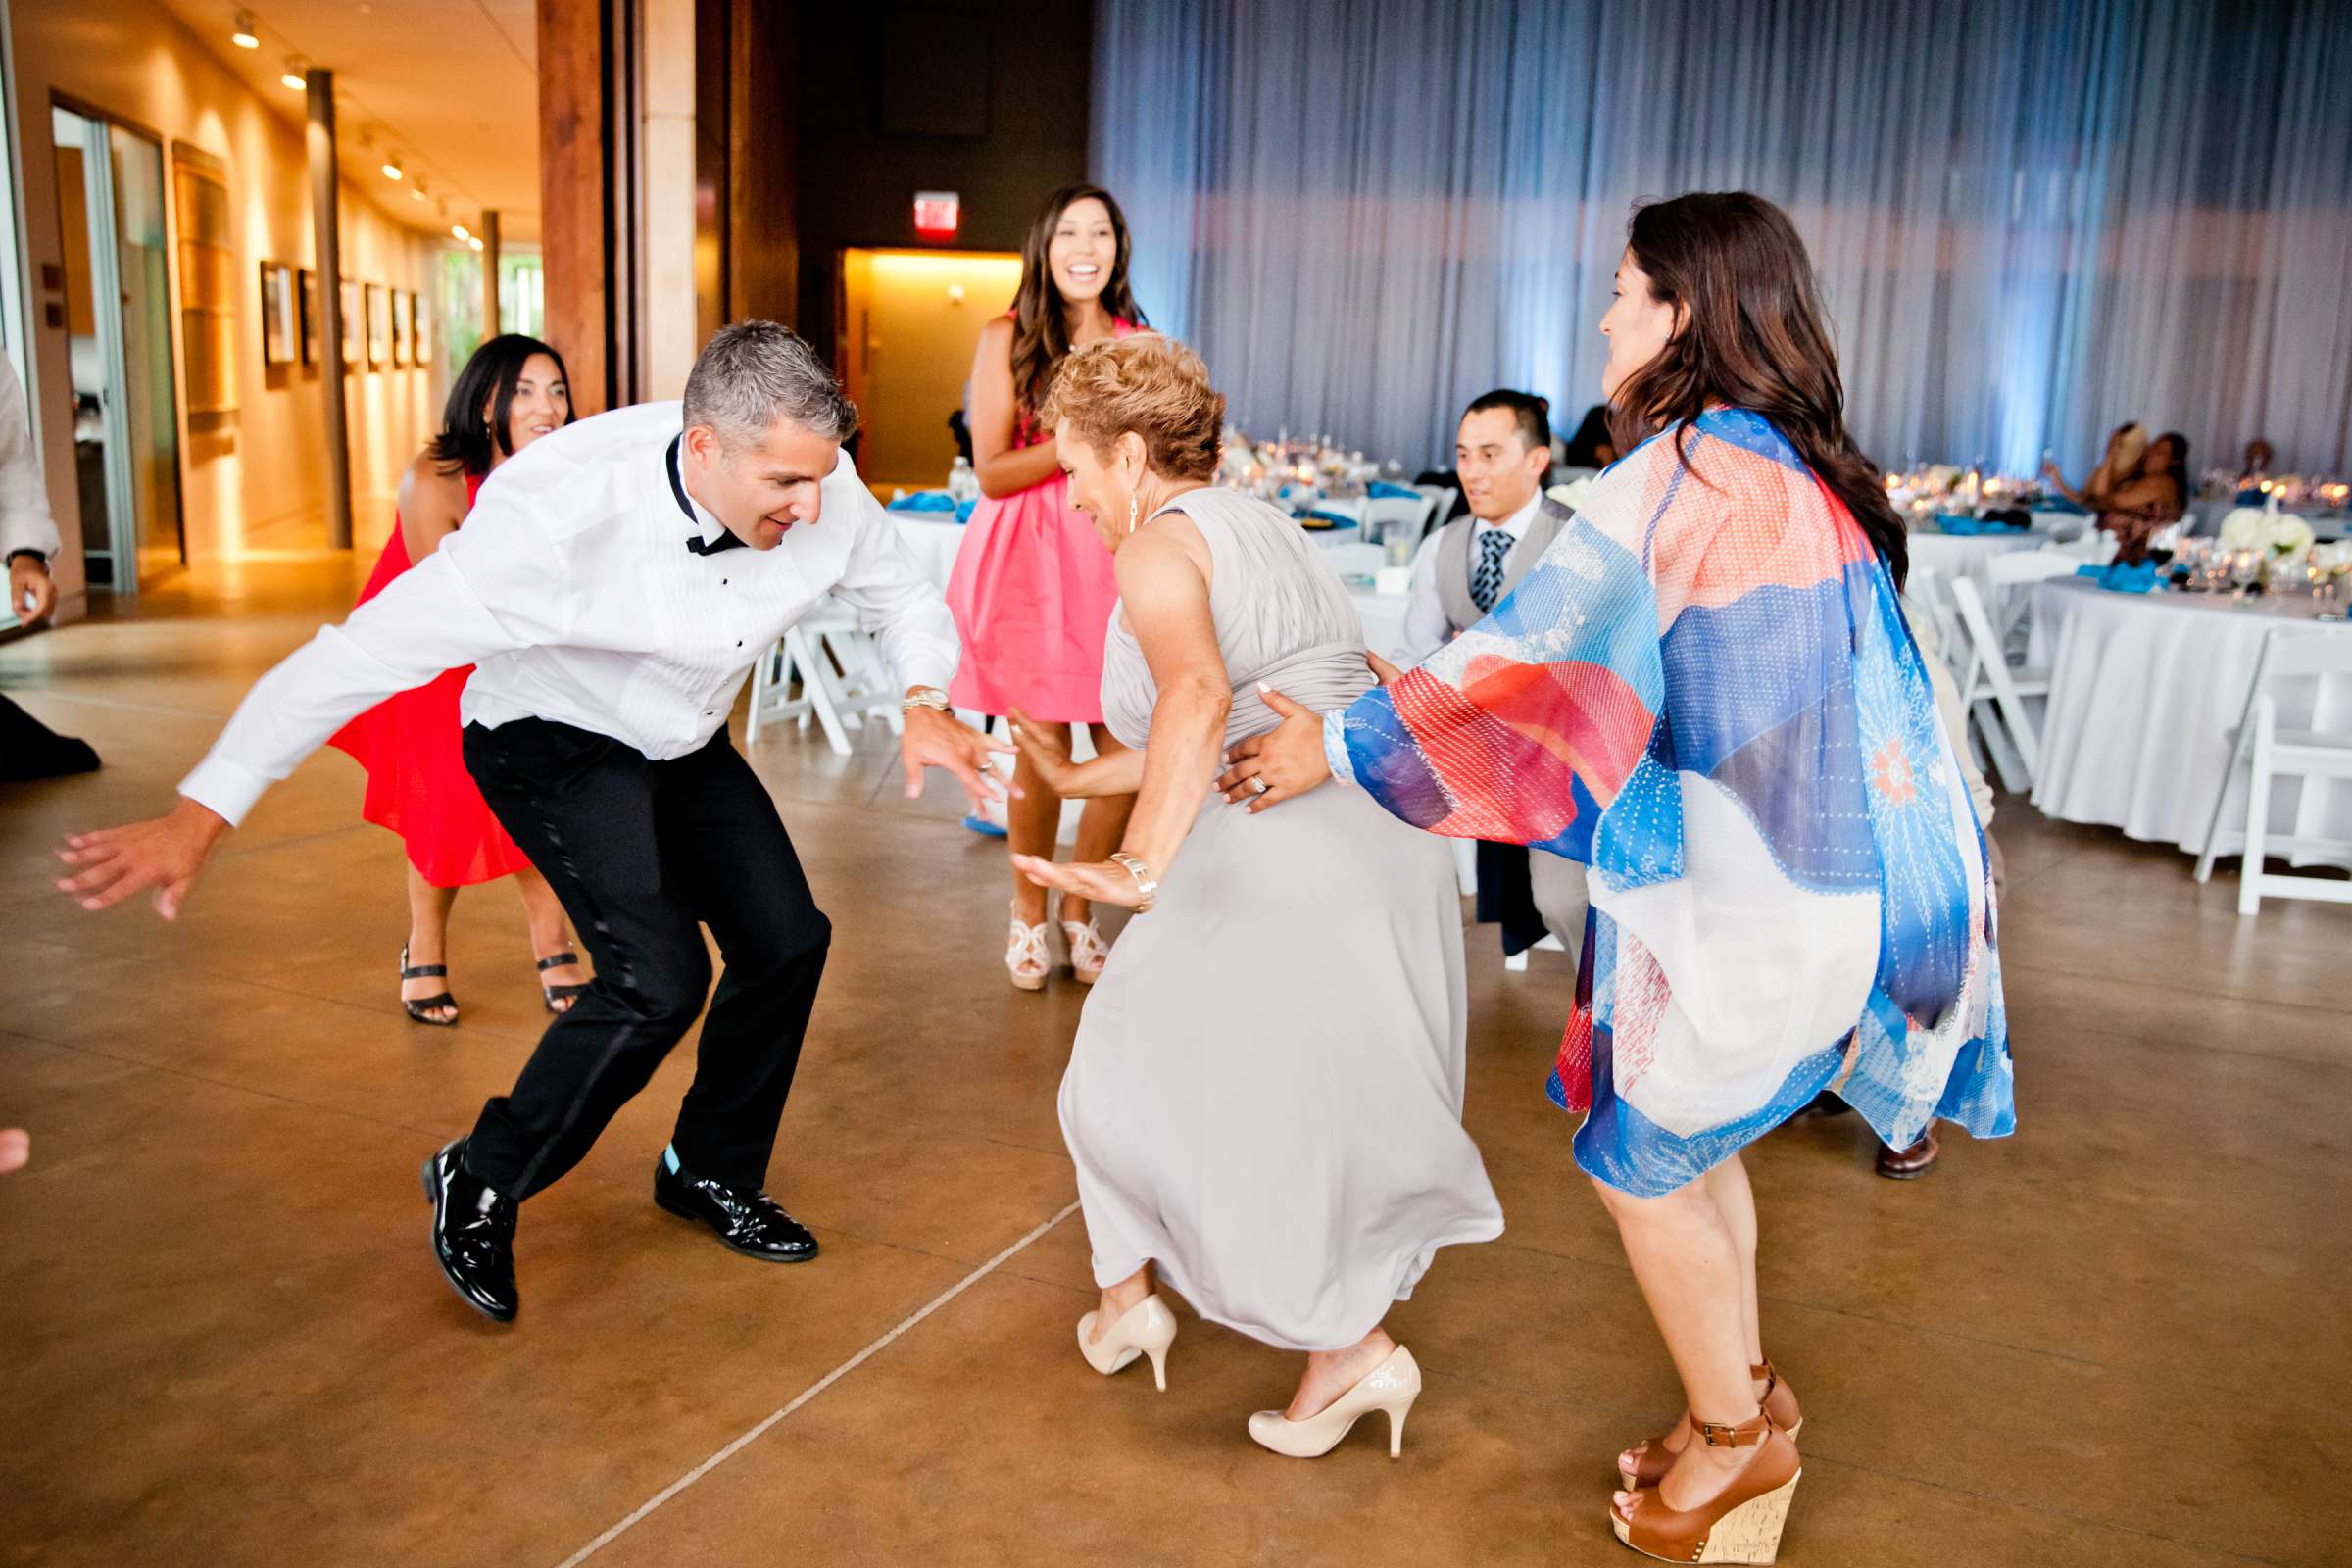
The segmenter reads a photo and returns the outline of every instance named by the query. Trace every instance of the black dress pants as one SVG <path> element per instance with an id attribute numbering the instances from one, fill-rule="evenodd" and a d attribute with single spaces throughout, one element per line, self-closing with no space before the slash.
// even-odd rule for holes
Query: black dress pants
<path id="1" fill-rule="evenodd" d="M 709 925 L 725 966 L 701 1035 L 696 1076 L 680 1109 L 672 1141 L 681 1164 L 695 1176 L 761 1188 L 826 957 L 830 934 L 770 798 L 723 730 L 697 753 L 660 762 L 612 738 L 554 721 L 529 719 L 464 730 L 464 760 L 497 817 L 550 883 L 594 958 L 595 983 L 551 1024 L 509 1095 L 488 1101 L 466 1149 L 464 1168 L 501 1194 L 519 1200 L 549 1186 L 581 1159 L 618 1108 L 636 1094 L 701 1012 L 712 971 L 700 925 Z"/>

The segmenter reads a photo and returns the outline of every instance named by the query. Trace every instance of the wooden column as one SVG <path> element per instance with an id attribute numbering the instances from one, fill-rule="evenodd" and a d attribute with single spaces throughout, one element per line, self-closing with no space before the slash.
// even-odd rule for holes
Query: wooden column
<path id="1" fill-rule="evenodd" d="M 612 297 L 612 199 L 614 185 L 609 153 L 608 40 L 606 10 L 594 0 L 539 0 L 537 21 L 541 169 L 541 240 L 545 284 L 545 336 L 565 358 L 575 409 L 584 416 L 615 407 Z"/>
<path id="2" fill-rule="evenodd" d="M 493 209 L 481 213 L 479 234 L 482 240 L 481 263 L 483 336 L 485 340 L 503 332 L 499 285 L 501 246 L 500 214 Z"/>
<path id="3" fill-rule="evenodd" d="M 353 533 L 340 281 L 339 182 L 332 72 L 314 68 L 306 73 L 307 109 L 306 149 L 312 191 L 318 293 L 323 436 L 328 460 L 327 509 L 331 545 L 342 550 L 352 547 Z"/>

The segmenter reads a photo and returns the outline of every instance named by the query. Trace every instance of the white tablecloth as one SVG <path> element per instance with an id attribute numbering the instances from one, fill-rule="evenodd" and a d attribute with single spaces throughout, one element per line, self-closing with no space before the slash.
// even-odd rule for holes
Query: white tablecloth
<path id="1" fill-rule="evenodd" d="M 1986 588 L 1984 564 L 1995 555 L 2038 549 L 2051 538 L 2047 530 L 2034 529 L 1971 535 L 1958 535 L 1921 530 L 1908 535 L 1907 545 L 1911 565 L 1932 568 L 1947 582 L 1966 575 L 1983 594 Z"/>
<path id="2" fill-rule="evenodd" d="M 2230 769 L 2233 742 L 2266 632 L 2278 625 L 2310 624 L 2302 599 L 2280 601 L 2290 613 L 2263 599 L 2236 607 L 2224 595 L 2108 593 L 2085 579 L 2061 579 L 2038 586 L 2032 662 L 2051 667 L 2051 691 L 2042 720 L 2041 760 L 2031 799 L 2046 815 L 2120 828 L 2130 837 L 2200 852 L 2216 790 Z M 2352 785 L 2282 778 L 2275 784 L 2269 821 L 2278 836 L 2352 838 Z M 2352 734 L 2352 679 L 2282 683 L 2279 726 Z M 2224 824 L 2243 825 L 2243 776 L 2235 782 Z M 2352 624 L 2324 628 L 2331 636 L 2352 636 Z"/>

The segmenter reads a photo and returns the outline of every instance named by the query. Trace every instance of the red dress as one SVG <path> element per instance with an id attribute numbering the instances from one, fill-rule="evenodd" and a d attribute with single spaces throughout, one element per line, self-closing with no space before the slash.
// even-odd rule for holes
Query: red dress
<path id="1" fill-rule="evenodd" d="M 394 696 L 358 716 L 331 737 L 329 743 L 358 760 L 368 772 L 363 817 L 402 835 L 411 864 L 433 887 L 454 888 L 499 879 L 527 867 L 530 862 L 496 819 L 465 766 L 461 755 L 460 694 L 473 666 L 447 670 L 426 685 Z M 363 605 L 413 564 L 397 522 L 358 602 Z M 467 476 L 468 512 L 482 480 Z"/>

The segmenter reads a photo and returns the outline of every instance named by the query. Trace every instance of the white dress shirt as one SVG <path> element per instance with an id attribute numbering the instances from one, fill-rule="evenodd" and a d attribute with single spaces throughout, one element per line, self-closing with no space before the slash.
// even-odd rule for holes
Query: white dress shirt
<path id="1" fill-rule="evenodd" d="M 657 760 L 695 752 L 723 726 L 744 678 L 763 651 L 830 593 L 855 610 L 906 686 L 947 686 L 958 660 L 957 635 L 943 597 L 844 454 L 821 485 L 818 519 L 793 526 L 774 550 L 692 551 L 729 536 L 699 504 L 682 508 L 670 452 L 682 429 L 679 403 L 635 406 L 583 420 L 536 441 L 490 475 L 461 528 L 338 626 L 329 626 L 259 680 L 180 792 L 236 824 L 270 783 L 282 778 L 346 721 L 379 701 L 466 663 L 477 665 L 460 700 L 463 720 L 492 727 L 525 716 L 558 721 L 617 739 Z"/>
<path id="2" fill-rule="evenodd" d="M 37 551 L 46 563 L 60 551 L 61 540 L 49 510 L 40 462 L 34 452 L 24 395 L 11 363 L 0 354 L 0 560 L 19 551 Z M 23 606 L 8 606 L 9 611 L 21 612 Z"/>
<path id="3" fill-rule="evenodd" d="M 1442 602 L 1441 589 L 1437 579 L 1437 547 L 1444 528 L 1433 529 L 1417 550 L 1412 565 L 1403 628 L 1393 661 L 1404 668 L 1422 662 L 1449 641 L 1454 630 Z M 1523 539 L 1544 498 L 1540 487 L 1524 506 L 1499 522 L 1474 518 L 1469 563 L 1475 572 L 1484 534 L 1498 528 L 1509 533 L 1515 542 Z"/>

